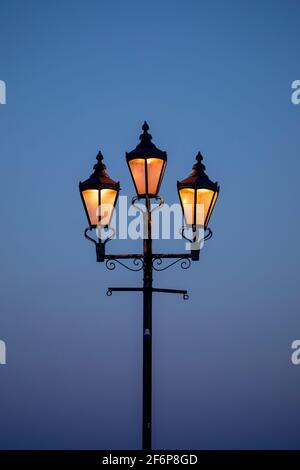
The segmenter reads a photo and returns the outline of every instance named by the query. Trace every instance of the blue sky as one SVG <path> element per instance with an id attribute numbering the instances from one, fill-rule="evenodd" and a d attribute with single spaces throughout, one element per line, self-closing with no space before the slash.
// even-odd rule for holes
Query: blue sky
<path id="1" fill-rule="evenodd" d="M 142 305 L 140 294 L 116 294 L 109 298 L 105 296 L 107 285 L 141 285 L 141 275 L 120 269 L 112 273 L 96 262 L 93 247 L 82 238 L 86 222 L 78 192 L 78 182 L 89 176 L 97 152 L 101 148 L 111 176 L 121 182 L 122 194 L 134 195 L 124 155 L 136 145 L 143 121 L 147 119 L 154 142 L 168 153 L 168 164 L 161 192 L 168 204 L 177 202 L 176 181 L 188 175 L 198 149 L 204 154 L 208 175 L 221 184 L 221 193 L 211 223 L 214 235 L 201 254 L 201 260 L 185 272 L 177 268 L 154 276 L 156 286 L 189 289 L 189 303 L 172 296 L 154 296 L 153 444 L 155 448 L 299 448 L 299 401 L 300 369 L 290 363 L 291 342 L 300 337 L 299 302 L 299 198 L 298 194 L 300 106 L 291 104 L 291 83 L 299 78 L 299 2 L 295 1 L 139 1 L 1 1 L 0 23 L 0 78 L 7 84 L 7 104 L 0 106 L 1 203 L 1 229 L 0 337 L 7 343 L 8 365 L 1 366 L 0 439 L 1 448 L 138 448 L 140 444 L 141 402 Z M 111 252 L 141 250 L 141 242 L 112 241 L 108 246 Z M 183 250 L 183 241 L 155 242 L 156 251 Z"/>

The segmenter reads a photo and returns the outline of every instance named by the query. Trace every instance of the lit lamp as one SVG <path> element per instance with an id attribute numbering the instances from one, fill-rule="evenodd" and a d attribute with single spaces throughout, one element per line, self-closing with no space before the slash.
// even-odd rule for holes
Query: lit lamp
<path id="1" fill-rule="evenodd" d="M 219 193 L 219 186 L 217 182 L 212 182 L 205 173 L 205 167 L 202 162 L 203 158 L 199 151 L 196 157 L 197 162 L 193 166 L 191 174 L 185 179 L 177 183 L 177 187 L 180 200 L 185 220 L 188 227 L 192 227 L 193 231 L 200 227 L 206 230 Z"/>
<path id="2" fill-rule="evenodd" d="M 94 171 L 88 179 L 79 183 L 79 188 L 82 200 L 87 217 L 90 229 L 98 227 L 102 228 L 106 228 L 109 226 L 120 188 L 120 183 L 111 179 L 106 170 L 106 166 L 103 162 L 103 156 L 100 150 L 96 158 L 98 162 L 93 166 Z"/>
<path id="3" fill-rule="evenodd" d="M 155 198 L 158 194 L 167 162 L 167 153 L 159 149 L 151 142 L 152 136 L 148 133 L 149 127 L 146 121 L 145 121 L 142 128 L 144 133 L 140 135 L 140 142 L 135 149 L 128 153 L 126 151 L 126 160 L 134 183 L 138 198 L 152 197 Z"/>

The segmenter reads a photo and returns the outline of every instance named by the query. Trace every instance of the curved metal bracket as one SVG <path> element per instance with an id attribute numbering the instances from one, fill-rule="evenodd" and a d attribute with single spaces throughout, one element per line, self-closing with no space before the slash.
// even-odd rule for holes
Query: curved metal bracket
<path id="1" fill-rule="evenodd" d="M 93 229 L 92 229 L 89 227 L 85 229 L 84 234 L 85 238 L 87 239 L 96 245 L 96 246 L 101 243 L 102 244 L 104 245 L 115 236 L 116 231 L 115 230 L 113 227 L 109 227 L 105 228 L 104 229 L 107 233 L 110 229 L 112 233 L 103 241 L 102 239 L 98 238 L 98 240 L 96 240 L 88 235 L 89 230 L 91 233 Z"/>
<path id="2" fill-rule="evenodd" d="M 116 263 L 129 270 L 135 272 L 140 271 L 143 269 L 144 265 L 144 260 L 141 258 L 137 258 L 133 259 L 133 263 L 136 267 L 133 268 L 129 266 L 117 259 L 113 259 L 109 258 L 110 259 L 107 259 L 105 264 L 107 269 L 111 271 L 115 269 L 116 267 Z"/>
<path id="3" fill-rule="evenodd" d="M 167 270 L 167 269 L 180 262 L 181 262 L 180 265 L 182 269 L 187 269 L 191 266 L 191 262 L 190 258 L 179 258 L 172 262 L 166 266 L 162 267 L 159 266 L 161 266 L 163 262 L 163 258 L 158 257 L 154 257 L 156 258 L 153 258 L 152 265 L 153 269 L 158 272 Z M 156 266 L 155 264 L 156 262 Z"/>
<path id="4" fill-rule="evenodd" d="M 162 196 L 157 195 L 155 198 L 156 201 L 159 201 L 158 205 L 152 209 L 151 208 L 150 213 L 152 213 L 157 210 L 164 204 L 164 200 Z"/>
<path id="5" fill-rule="evenodd" d="M 88 228 L 85 229 L 84 233 L 84 237 L 93 243 L 97 246 L 98 242 L 87 234 L 89 232 L 87 231 L 92 231 L 92 229 L 88 227 Z"/>
<path id="6" fill-rule="evenodd" d="M 103 241 L 100 239 L 96 240 L 90 236 L 89 237 L 88 232 L 93 230 L 89 227 L 85 229 L 84 234 L 85 238 L 92 242 L 95 245 L 96 249 L 96 256 L 97 262 L 104 262 L 105 256 L 105 247 L 106 243 L 114 237 L 115 233 L 115 229 L 111 227 L 108 227 L 104 229 L 107 233 L 110 229 L 113 232 Z"/>
<path id="7" fill-rule="evenodd" d="M 134 196 L 132 199 L 131 204 L 132 202 L 133 207 L 134 207 L 138 210 L 144 214 L 148 213 L 146 208 L 143 204 L 137 205 L 136 203 L 140 200 L 138 196 Z M 145 210 L 141 209 L 145 207 Z"/>
<path id="8" fill-rule="evenodd" d="M 197 241 L 197 237 L 196 235 L 191 239 L 187 236 L 186 236 L 184 232 L 188 229 L 187 228 L 186 226 L 182 226 L 181 229 L 180 233 L 182 237 L 183 238 L 187 241 L 191 243 L 192 244 L 196 242 Z M 193 229 L 193 235 L 196 231 L 197 234 L 197 229 L 195 232 Z"/>
<path id="9" fill-rule="evenodd" d="M 116 234 L 116 230 L 112 227 L 111 227 L 108 226 L 103 228 L 104 232 L 106 232 L 106 235 L 110 230 L 111 232 L 109 236 L 107 236 L 103 241 L 102 238 L 98 237 L 102 244 L 104 244 L 104 245 L 109 241 L 114 238 L 115 234 Z M 100 230 L 102 229 L 98 229 L 96 230 Z"/>
<path id="10" fill-rule="evenodd" d="M 212 231 L 208 226 L 206 230 L 208 231 L 207 236 L 206 234 L 203 240 L 206 241 L 210 239 L 211 237 L 212 239 L 213 233 Z"/>
<path id="11" fill-rule="evenodd" d="M 137 205 L 136 203 L 140 200 L 138 196 L 134 196 L 132 199 L 132 205 L 138 210 L 145 214 L 147 213 L 147 209 L 146 206 L 142 205 Z M 158 200 L 158 205 L 149 211 L 152 213 L 158 209 L 164 204 L 164 200 L 162 196 L 159 195 L 154 198 L 157 202 Z M 142 208 L 142 207 L 146 209 L 144 211 Z"/>
<path id="12" fill-rule="evenodd" d="M 188 238 L 184 233 L 187 228 L 186 226 L 182 226 L 180 233 L 181 233 L 182 238 L 193 244 L 194 243 L 197 241 L 197 237 L 196 234 L 193 238 L 193 239 Z M 206 241 L 212 238 L 213 233 L 211 229 L 208 227 L 204 230 L 208 232 L 199 242 L 200 244 L 202 241 Z M 195 231 L 192 232 L 195 233 Z"/>

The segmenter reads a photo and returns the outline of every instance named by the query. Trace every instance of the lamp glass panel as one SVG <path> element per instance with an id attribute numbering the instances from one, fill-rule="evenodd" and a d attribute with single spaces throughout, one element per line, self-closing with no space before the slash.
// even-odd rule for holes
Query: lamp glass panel
<path id="1" fill-rule="evenodd" d="M 158 190 L 158 185 L 160 180 L 161 172 L 163 171 L 163 167 L 164 161 L 160 159 L 156 158 L 148 158 L 147 160 L 148 190 L 148 194 L 151 195 L 156 195 Z"/>
<path id="2" fill-rule="evenodd" d="M 187 226 L 188 225 L 193 225 L 194 223 L 194 203 L 195 199 L 194 194 L 195 194 L 195 190 L 191 188 L 184 188 L 180 190 L 179 191 L 180 197 Z"/>
<path id="3" fill-rule="evenodd" d="M 209 212 L 207 216 L 206 222 L 205 223 L 207 227 L 208 224 L 213 211 L 218 195 L 218 193 L 219 192 L 215 191 L 212 202 L 211 206 L 209 210 Z"/>
<path id="4" fill-rule="evenodd" d="M 96 189 L 87 189 L 82 192 L 82 194 L 86 208 L 87 211 L 89 216 L 90 222 L 90 224 L 96 226 L 98 222 L 98 207 L 99 203 L 98 194 L 98 190 Z"/>
<path id="5" fill-rule="evenodd" d="M 137 192 L 140 195 L 145 194 L 146 190 L 145 181 L 145 159 L 141 159 L 137 158 L 139 159 L 135 159 L 128 161 L 132 176 L 136 186 Z"/>
<path id="6" fill-rule="evenodd" d="M 101 190 L 100 199 L 101 203 L 99 207 L 98 213 L 100 217 L 99 224 L 101 226 L 108 226 L 110 223 L 114 208 L 116 200 L 117 195 L 117 191 L 112 189 L 107 189 L 107 188 Z"/>
<path id="7" fill-rule="evenodd" d="M 208 221 L 208 218 L 207 218 L 210 207 L 211 202 L 214 196 L 214 191 L 208 189 L 202 188 L 201 189 L 197 189 L 197 198 L 196 219 L 196 225 L 205 226 L 205 228 Z"/>

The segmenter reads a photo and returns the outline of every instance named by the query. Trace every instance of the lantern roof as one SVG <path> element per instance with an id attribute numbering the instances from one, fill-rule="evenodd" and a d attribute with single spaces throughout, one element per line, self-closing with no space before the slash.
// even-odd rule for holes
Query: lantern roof
<path id="1" fill-rule="evenodd" d="M 156 147 L 152 140 L 152 136 L 148 133 L 149 127 L 148 123 L 145 121 L 142 127 L 143 133 L 139 136 L 140 142 L 136 147 L 136 148 L 129 152 L 126 152 L 127 161 L 137 158 L 158 158 L 162 159 L 166 161 L 167 159 L 167 152 L 163 151 Z"/>
<path id="2" fill-rule="evenodd" d="M 212 182 L 209 178 L 205 172 L 206 166 L 202 163 L 203 159 L 201 152 L 198 152 L 196 156 L 196 163 L 192 166 L 192 171 L 188 177 L 182 180 L 177 182 L 178 189 L 186 187 L 197 189 L 200 188 L 210 189 L 214 191 L 219 190 L 218 182 Z"/>
<path id="3" fill-rule="evenodd" d="M 106 170 L 106 166 L 103 162 L 103 156 L 100 150 L 96 156 L 97 162 L 93 167 L 94 171 L 86 181 L 78 183 L 81 191 L 88 189 L 103 189 L 105 188 L 119 190 L 120 188 L 120 183 L 113 180 L 109 175 Z"/>

